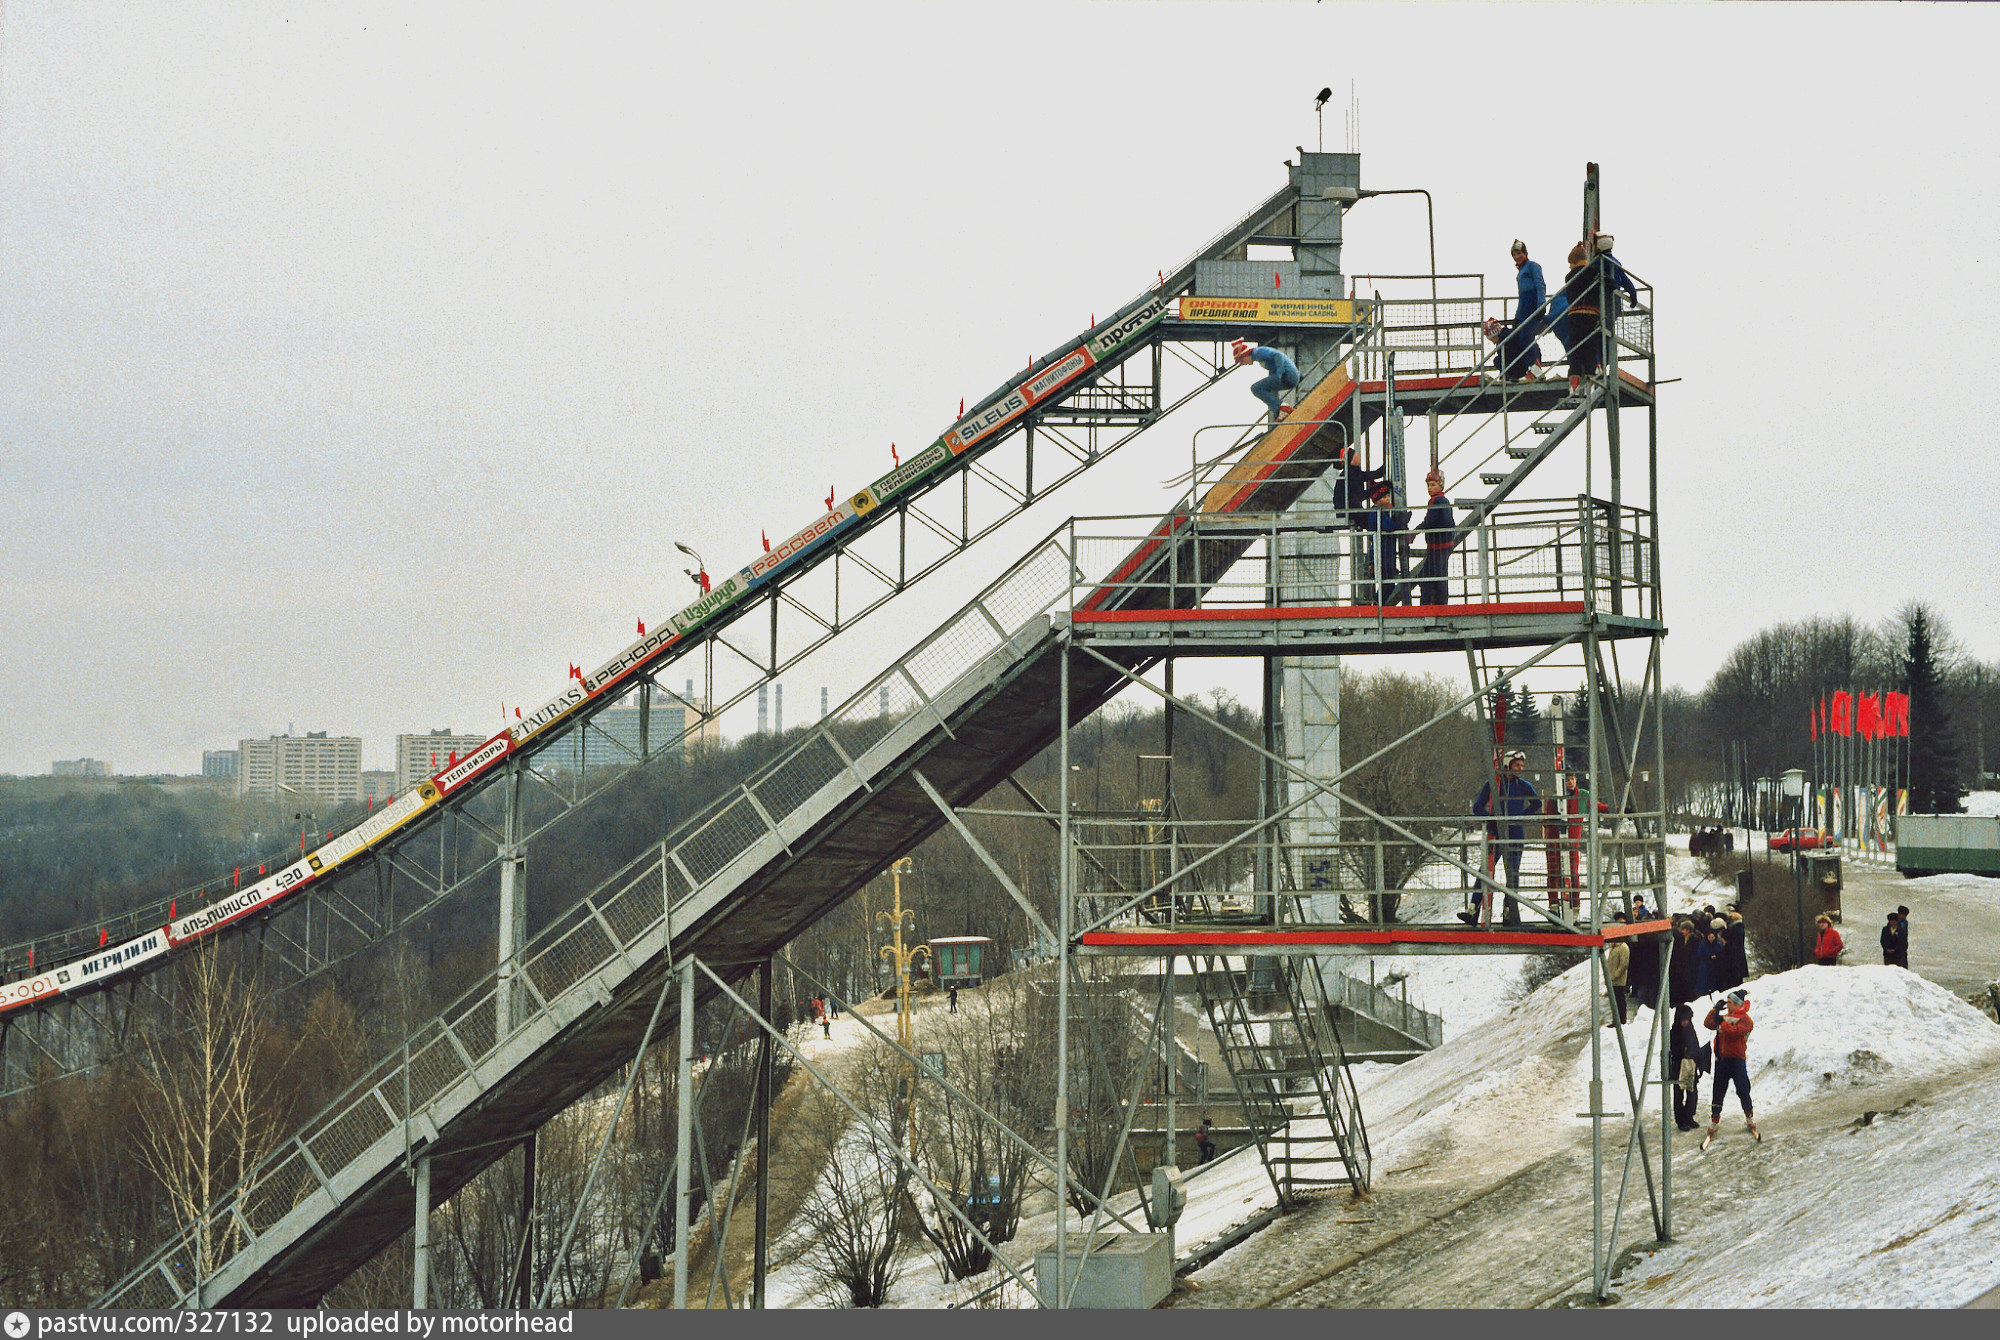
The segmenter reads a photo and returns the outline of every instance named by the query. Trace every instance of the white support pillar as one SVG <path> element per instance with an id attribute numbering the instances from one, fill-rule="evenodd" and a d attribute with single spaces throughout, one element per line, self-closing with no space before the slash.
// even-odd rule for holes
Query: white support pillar
<path id="1" fill-rule="evenodd" d="M 413 1232 L 413 1267 L 412 1308 L 419 1311 L 429 1307 L 428 1295 L 430 1268 L 431 1158 L 427 1155 L 417 1160 L 415 1183 L 415 1208 Z"/>
<path id="2" fill-rule="evenodd" d="M 688 1264 L 692 1177 L 687 1174 L 692 1165 L 693 1081 L 692 1075 L 694 970 L 692 960 L 687 959 L 678 970 L 681 974 L 677 1074 L 676 1166 L 680 1171 L 676 1187 L 676 1231 L 674 1261 L 674 1308 L 683 1309 L 687 1306 Z"/>

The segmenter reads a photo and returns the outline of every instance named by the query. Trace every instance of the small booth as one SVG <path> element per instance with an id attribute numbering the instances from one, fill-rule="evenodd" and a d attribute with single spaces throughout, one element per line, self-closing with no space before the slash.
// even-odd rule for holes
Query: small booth
<path id="1" fill-rule="evenodd" d="M 929 941 L 932 959 L 932 969 L 939 988 L 979 986 L 987 973 L 995 942 L 989 937 L 959 936 L 935 938 Z"/>

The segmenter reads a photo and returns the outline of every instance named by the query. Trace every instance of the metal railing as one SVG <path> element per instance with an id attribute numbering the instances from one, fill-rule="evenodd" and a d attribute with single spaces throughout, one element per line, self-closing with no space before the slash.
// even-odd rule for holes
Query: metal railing
<path id="1" fill-rule="evenodd" d="M 1405 996 L 1397 996 L 1373 983 L 1362 981 L 1338 970 L 1321 966 L 1321 976 L 1329 1002 L 1391 1029 L 1431 1049 L 1443 1043 L 1443 1017 L 1411 1004 Z"/>
<path id="2" fill-rule="evenodd" d="M 1079 575 L 1071 609 L 1090 601 L 1143 607 L 1216 610 L 1305 604 L 1378 607 L 1427 604 L 1425 583 L 1443 585 L 1447 605 L 1578 603 L 1584 613 L 1613 612 L 1642 620 L 1654 618 L 1655 558 L 1649 511 L 1582 496 L 1571 499 L 1506 501 L 1482 510 L 1446 559 L 1442 576 L 1425 576 L 1426 531 L 1378 531 L 1368 528 L 1376 510 L 1319 508 L 1276 514 L 1183 517 L 1166 544 L 1156 517 L 1077 517 L 1067 528 Z M 1137 548 L 1154 542 L 1161 559 L 1111 579 L 1103 578 Z M 1227 546 L 1227 565 L 1218 570 L 1204 556 L 1215 551 L 1205 541 Z M 1348 553 L 1315 553 L 1338 538 Z"/>

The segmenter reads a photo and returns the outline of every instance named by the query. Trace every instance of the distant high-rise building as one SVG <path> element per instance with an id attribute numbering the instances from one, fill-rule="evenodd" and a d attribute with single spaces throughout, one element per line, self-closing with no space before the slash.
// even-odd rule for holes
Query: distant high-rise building
<path id="1" fill-rule="evenodd" d="M 239 774 L 240 754 L 237 749 L 205 750 L 202 757 L 202 775 L 206 778 L 235 780 Z"/>
<path id="2" fill-rule="evenodd" d="M 450 765 L 454 758 L 461 758 L 476 750 L 490 737 L 458 734 L 445 728 L 432 730 L 423 735 L 399 734 L 396 738 L 394 780 L 395 790 L 398 794 Z"/>
<path id="3" fill-rule="evenodd" d="M 552 766 L 574 770 L 586 765 L 591 769 L 628 766 L 641 758 L 641 713 L 636 699 L 602 710 L 591 721 L 587 731 L 574 731 L 550 748 L 545 756 Z M 654 693 L 643 747 L 653 755 L 684 751 L 692 742 L 720 740 L 719 723 L 707 711 L 706 701 L 684 703 L 665 691 Z M 696 722 L 694 733 L 685 740 L 691 712 Z"/>
<path id="4" fill-rule="evenodd" d="M 363 799 L 375 804 L 380 804 L 392 798 L 397 791 L 395 783 L 396 773 L 392 770 L 364 770 L 360 775 L 360 786 Z"/>
<path id="5" fill-rule="evenodd" d="M 73 760 L 52 761 L 50 775 L 60 777 L 108 777 L 112 775 L 111 766 L 108 762 L 89 758 L 81 758 Z"/>
<path id="6" fill-rule="evenodd" d="M 325 732 L 311 732 L 303 736 L 282 735 L 260 740 L 240 741 L 237 794 L 286 799 L 312 798 L 336 805 L 359 801 L 361 741 L 358 737 L 331 737 Z"/>

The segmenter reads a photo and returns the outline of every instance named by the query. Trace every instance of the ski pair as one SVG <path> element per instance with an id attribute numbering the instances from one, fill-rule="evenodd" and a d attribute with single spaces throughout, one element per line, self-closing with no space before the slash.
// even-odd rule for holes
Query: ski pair
<path id="1" fill-rule="evenodd" d="M 1707 1151 L 1715 1140 L 1719 1129 L 1719 1122 L 1712 1122 L 1701 1140 L 1699 1148 L 1703 1152 Z M 1755 1141 L 1761 1142 L 1761 1134 L 1754 1120 L 1746 1120 L 1747 1131 Z"/>

